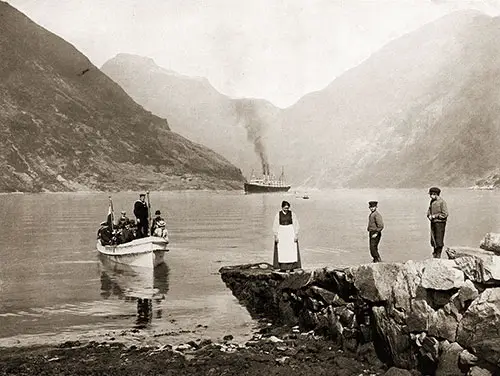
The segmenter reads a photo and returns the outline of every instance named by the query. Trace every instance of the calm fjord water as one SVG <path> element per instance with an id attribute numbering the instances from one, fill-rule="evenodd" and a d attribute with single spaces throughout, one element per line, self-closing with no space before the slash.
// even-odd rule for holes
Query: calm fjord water
<path id="1" fill-rule="evenodd" d="M 430 254 L 428 221 L 425 216 L 429 200 L 425 190 L 339 190 L 310 192 L 310 200 L 305 200 L 295 194 L 245 195 L 240 192 L 152 192 L 151 197 L 153 210 L 160 209 L 165 214 L 171 239 L 171 245 L 166 264 L 153 273 L 128 269 L 99 259 L 95 247 L 96 227 L 107 215 L 108 195 L 99 193 L 19 194 L 0 195 L 3 231 L 0 231 L 0 345 L 28 342 L 34 338 L 71 336 L 99 329 L 116 330 L 139 328 L 149 331 L 190 333 L 196 337 L 220 337 L 226 334 L 245 335 L 250 333 L 255 324 L 245 309 L 240 306 L 221 280 L 218 271 L 221 266 L 257 262 L 272 262 L 272 222 L 283 198 L 289 200 L 301 224 L 300 242 L 303 265 L 305 269 L 369 262 L 366 227 L 368 213 L 367 200 L 377 199 L 386 225 L 380 247 L 383 261 L 399 261 L 428 258 Z M 447 245 L 477 246 L 486 232 L 500 232 L 500 192 L 459 189 L 443 189 L 443 197 L 448 203 L 450 214 L 446 237 Z M 126 210 L 130 216 L 137 193 L 120 193 L 113 195 L 115 211 Z"/>

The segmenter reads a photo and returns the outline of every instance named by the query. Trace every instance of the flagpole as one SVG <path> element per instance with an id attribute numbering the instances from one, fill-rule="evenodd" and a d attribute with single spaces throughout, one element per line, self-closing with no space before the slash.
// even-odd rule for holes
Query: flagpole
<path id="1" fill-rule="evenodd" d="M 149 235 L 150 228 L 152 224 L 151 223 L 151 207 L 149 191 L 146 192 L 147 196 L 148 214 L 148 228 L 147 230 Z"/>
<path id="2" fill-rule="evenodd" d="M 110 211 L 111 217 L 110 215 L 111 226 L 111 230 L 113 233 L 114 227 L 114 211 L 113 204 L 111 196 L 109 196 L 109 203 Z"/>

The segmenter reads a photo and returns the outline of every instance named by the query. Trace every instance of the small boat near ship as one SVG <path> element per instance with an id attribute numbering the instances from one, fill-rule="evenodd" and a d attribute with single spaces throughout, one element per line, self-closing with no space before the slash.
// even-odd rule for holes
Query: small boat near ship
<path id="1" fill-rule="evenodd" d="M 252 176 L 249 182 L 244 182 L 244 189 L 245 193 L 261 193 L 284 192 L 288 192 L 290 189 L 292 187 L 285 182 L 284 174 L 283 169 L 279 179 L 270 173 L 268 165 L 264 164 L 263 167 L 263 177 L 257 178 L 252 172 Z"/>

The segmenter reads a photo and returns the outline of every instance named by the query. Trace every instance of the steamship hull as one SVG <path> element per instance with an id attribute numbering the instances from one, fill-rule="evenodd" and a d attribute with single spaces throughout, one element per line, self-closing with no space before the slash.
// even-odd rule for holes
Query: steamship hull
<path id="1" fill-rule="evenodd" d="M 248 183 L 244 183 L 244 189 L 245 193 L 263 193 L 284 192 L 288 192 L 291 187 L 292 186 L 286 185 L 270 185 L 264 184 Z"/>

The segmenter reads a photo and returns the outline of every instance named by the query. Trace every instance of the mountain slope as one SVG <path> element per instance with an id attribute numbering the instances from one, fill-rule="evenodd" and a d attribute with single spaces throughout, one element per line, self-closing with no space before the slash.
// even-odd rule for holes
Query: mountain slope
<path id="1" fill-rule="evenodd" d="M 159 67 L 152 59 L 129 54 L 121 53 L 106 62 L 100 69 L 126 90 L 133 99 L 155 114 L 169 119 L 169 123 L 173 130 L 194 141 L 211 148 L 225 157 L 249 174 L 252 169 L 259 168 L 263 162 L 268 162 L 269 137 L 268 133 L 273 126 L 279 109 L 267 101 L 250 99 L 232 99 L 218 92 L 205 78 L 189 77 Z"/>
<path id="2" fill-rule="evenodd" d="M 151 114 L 131 99 L 121 88 L 98 69 L 70 44 L 39 26 L 5 2 L 0 2 L 0 99 L 0 164 L 2 168 L 0 191 L 21 191 L 97 189 L 108 190 L 128 189 L 217 188 L 240 187 L 243 180 L 240 170 L 219 155 L 170 131 L 167 121 Z"/>
<path id="3" fill-rule="evenodd" d="M 452 186 L 472 185 L 475 180 L 487 173 L 499 163 L 498 112 L 497 99 L 500 95 L 499 48 L 497 42 L 499 35 L 499 20 L 473 12 L 457 12 L 440 19 L 390 43 L 363 63 L 342 75 L 323 90 L 307 96 L 285 111 L 282 124 L 287 124 L 289 136 L 294 152 L 289 159 L 295 167 L 295 178 L 307 180 L 309 184 L 321 187 L 343 186 L 410 187 L 438 184 Z M 310 144 L 310 137 L 314 137 L 314 149 Z"/>

